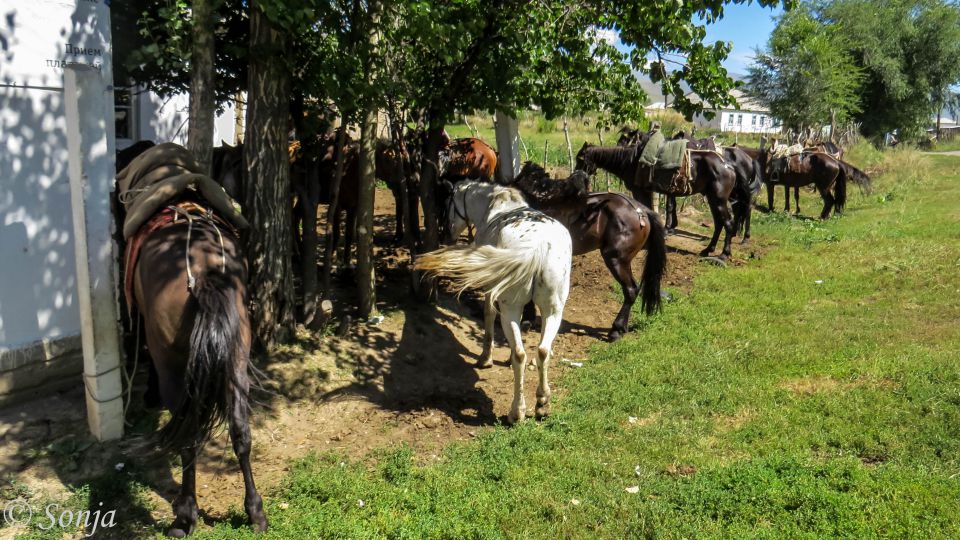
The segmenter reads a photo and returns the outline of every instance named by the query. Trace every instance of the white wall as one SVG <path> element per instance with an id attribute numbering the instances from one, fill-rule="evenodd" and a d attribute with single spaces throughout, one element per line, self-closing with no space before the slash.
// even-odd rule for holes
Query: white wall
<path id="1" fill-rule="evenodd" d="M 133 127 L 134 139 L 118 139 L 117 146 L 123 148 L 139 140 L 150 140 L 157 143 L 166 142 L 173 142 L 183 145 L 187 144 L 189 117 L 189 93 L 183 93 L 164 98 L 148 90 L 142 88 L 134 91 L 134 112 L 135 122 Z M 235 110 L 232 102 L 228 102 L 221 113 L 215 116 L 213 146 L 220 146 L 223 139 L 231 145 L 235 140 Z"/>
<path id="2" fill-rule="evenodd" d="M 716 127 L 722 131 L 727 132 L 752 133 L 775 133 L 780 131 L 779 125 L 776 125 L 776 121 L 766 112 L 745 111 L 741 110 L 736 110 L 732 111 L 722 111 L 717 116 L 720 124 Z"/>
<path id="3" fill-rule="evenodd" d="M 67 164 L 66 130 L 63 101 L 63 62 L 79 62 L 98 66 L 104 77 L 110 79 L 109 8 L 100 0 L 78 0 L 74 3 L 55 0 L 0 0 L 0 123 L 0 297 L 0 354 L 79 333 L 79 316 L 76 304 L 73 232 Z M 113 153 L 112 134 L 108 146 Z M 0 371 L 7 367 L 0 361 Z"/>

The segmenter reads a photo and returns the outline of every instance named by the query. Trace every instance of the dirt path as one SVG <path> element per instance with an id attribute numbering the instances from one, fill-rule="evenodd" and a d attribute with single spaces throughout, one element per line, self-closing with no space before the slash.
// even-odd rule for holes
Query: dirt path
<path id="1" fill-rule="evenodd" d="M 466 439 L 504 419 L 512 398 L 512 372 L 508 366 L 508 354 L 498 337 L 494 368 L 481 370 L 474 367 L 480 349 L 482 309 L 478 297 L 465 294 L 460 301 L 443 294 L 436 306 L 420 305 L 410 300 L 405 252 L 389 245 L 394 204 L 389 192 L 377 191 L 378 306 L 386 318 L 379 324 L 356 323 L 346 326 L 332 325 L 332 332 L 324 337 L 301 332 L 298 342 L 256 362 L 265 376 L 253 417 L 254 465 L 259 487 L 267 494 L 284 478 L 290 460 L 314 452 L 332 451 L 354 458 L 368 455 L 371 450 L 407 442 L 421 462 L 429 462 L 449 443 Z M 86 435 L 82 388 L 0 411 L 0 474 L 28 487 L 37 497 L 65 497 L 66 486 L 111 472 L 119 464 L 151 489 L 146 496 L 154 508 L 142 510 L 141 522 L 172 518 L 168 501 L 179 485 L 179 472 L 151 449 L 149 436 L 163 420 L 158 414 L 133 410 L 137 423 L 123 441 L 92 445 Z M 556 395 L 562 395 L 564 373 L 573 368 L 568 361 L 583 360 L 590 346 L 603 340 L 619 306 L 612 280 L 597 252 L 574 258 L 571 291 L 551 370 Z M 199 464 L 198 495 L 208 520 L 223 518 L 229 508 L 240 508 L 243 485 L 227 437 L 222 432 L 207 448 Z M 669 268 L 664 286 L 677 292 L 688 291 L 704 240 L 697 234 L 670 236 Z M 689 206 L 684 229 L 709 233 L 703 218 Z M 334 303 L 339 306 L 350 305 L 352 285 L 342 281 Z M 735 264 L 757 250 L 735 246 Z M 525 333 L 528 350 L 535 347 L 539 332 Z M 528 403 L 533 403 L 534 384 L 527 384 Z M 642 255 L 634 262 L 637 276 L 642 268 Z"/>

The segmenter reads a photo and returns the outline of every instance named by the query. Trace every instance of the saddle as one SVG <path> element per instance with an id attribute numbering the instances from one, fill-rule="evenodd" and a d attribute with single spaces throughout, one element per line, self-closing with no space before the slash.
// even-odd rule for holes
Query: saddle
<path id="1" fill-rule="evenodd" d="M 646 172 L 646 178 L 638 178 L 638 185 L 649 187 L 656 191 L 682 196 L 692 194 L 691 150 L 686 139 L 666 140 L 661 132 L 655 131 L 640 152 L 639 161 L 644 167 L 638 168 L 638 175 L 642 175 L 641 170 Z"/>
<path id="2" fill-rule="evenodd" d="M 125 218 L 123 226 L 123 237 L 128 240 L 154 215 L 163 208 L 187 194 L 197 196 L 207 202 L 213 210 L 232 226 L 238 229 L 247 229 L 249 225 L 220 185 L 202 172 L 194 157 L 183 147 L 174 143 L 163 143 L 147 150 L 135 159 L 117 175 L 118 196 L 125 209 Z"/>

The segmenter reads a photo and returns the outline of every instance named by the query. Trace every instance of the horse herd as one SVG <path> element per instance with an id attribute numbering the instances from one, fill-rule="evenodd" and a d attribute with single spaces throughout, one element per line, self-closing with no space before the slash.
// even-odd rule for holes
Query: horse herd
<path id="1" fill-rule="evenodd" d="M 786 171 L 773 180 L 768 173 L 769 152 L 738 147 L 716 148 L 711 140 L 689 140 L 691 178 L 687 190 L 668 194 L 667 226 L 651 208 L 652 190 L 643 180 L 659 174 L 637 160 L 651 133 L 624 130 L 618 147 L 599 147 L 585 143 L 576 156 L 576 171 L 564 180 L 552 180 L 543 168 L 529 162 L 509 183 L 497 174 L 497 153 L 480 139 L 449 140 L 439 162 L 438 201 L 440 236 L 448 245 L 417 257 L 414 268 L 429 275 L 448 276 L 457 290 L 475 288 L 484 292 L 484 342 L 478 367 L 492 366 L 494 325 L 497 312 L 509 346 L 514 374 L 514 397 L 507 420 L 512 424 L 526 418 L 523 388 L 527 359 L 521 336 L 523 306 L 531 302 L 538 307 L 542 322 L 536 361 L 539 374 L 535 413 L 538 418 L 550 413 L 548 366 L 569 291 L 572 255 L 599 250 L 610 273 L 621 286 L 625 298 L 609 333 L 613 341 L 627 332 L 631 310 L 638 297 L 647 315 L 661 309 L 661 284 L 667 261 L 666 234 L 677 225 L 674 196 L 703 193 L 715 222 L 713 236 L 701 255 L 711 254 L 725 231 L 720 258 L 729 257 L 731 237 L 741 233 L 748 240 L 751 208 L 762 182 L 794 186 L 814 184 L 824 199 L 823 218 L 844 208 L 847 180 L 868 187 L 868 177 L 823 147 L 795 157 Z M 221 220 L 210 219 L 209 204 L 189 189 L 165 209 L 167 218 L 146 223 L 137 235 L 138 254 L 126 265 L 152 363 L 150 389 L 173 414 L 160 434 L 164 449 L 179 452 L 183 461 L 182 488 L 173 502 L 175 517 L 170 535 L 180 537 L 192 533 L 198 520 L 194 461 L 214 427 L 226 421 L 245 482 L 244 507 L 256 531 L 266 530 L 267 521 L 250 466 L 249 391 L 250 322 L 246 306 L 246 261 L 237 232 Z M 415 182 L 416 147 L 383 143 L 377 145 L 376 175 L 392 189 L 397 201 L 397 238 L 420 231 Z M 344 157 L 342 182 L 335 215 L 347 217 L 345 258 L 348 262 L 360 180 L 356 145 L 340 146 L 330 136 L 306 146 L 328 181 L 340 156 Z M 236 201 L 243 201 L 242 150 L 225 145 L 214 154 L 213 176 Z M 590 177 L 600 168 L 616 175 L 633 195 L 590 191 Z M 153 144 L 138 144 L 118 155 L 118 171 Z M 632 261 L 641 250 L 647 251 L 639 285 L 632 274 Z M 457 240 L 468 227 L 477 229 L 470 244 L 457 244 Z"/>

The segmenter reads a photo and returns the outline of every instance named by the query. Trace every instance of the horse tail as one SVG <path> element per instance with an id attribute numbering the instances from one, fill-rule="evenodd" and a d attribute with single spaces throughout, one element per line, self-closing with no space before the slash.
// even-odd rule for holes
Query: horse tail
<path id="1" fill-rule="evenodd" d="M 661 284 L 666 268 L 667 261 L 666 236 L 665 228 L 658 214 L 646 208 L 646 216 L 651 228 L 646 245 L 647 255 L 645 261 L 640 283 L 640 290 L 641 306 L 647 315 L 652 315 L 661 309 Z"/>
<path id="2" fill-rule="evenodd" d="M 838 159 L 842 172 L 846 175 L 848 180 L 852 181 L 860 187 L 863 192 L 870 193 L 872 188 L 871 181 L 868 175 L 863 171 L 849 163 Z"/>
<path id="3" fill-rule="evenodd" d="M 430 275 L 444 276 L 452 278 L 454 287 L 460 294 L 469 287 L 485 291 L 495 301 L 507 291 L 520 286 L 529 285 L 539 273 L 545 262 L 546 256 L 549 250 L 548 244 L 544 242 L 532 253 L 526 249 L 515 249 L 501 248 L 489 245 L 460 245 L 448 246 L 422 255 L 417 258 L 414 268 Z"/>
<path id="4" fill-rule="evenodd" d="M 164 448 L 177 451 L 187 447 L 199 448 L 210 438 L 212 431 L 224 421 L 228 413 L 229 396 L 236 377 L 233 368 L 234 361 L 241 352 L 240 316 L 236 302 L 237 291 L 232 278 L 217 269 L 207 268 L 198 278 L 192 292 L 197 304 L 197 311 L 190 337 L 190 347 L 185 380 L 180 403 L 172 413 L 170 420 L 160 431 L 160 443 Z M 243 408 L 248 405 L 244 402 L 232 404 Z"/>
<path id="5" fill-rule="evenodd" d="M 838 161 L 840 163 L 839 172 L 834 189 L 836 213 L 843 213 L 847 197 L 847 179 L 848 172 L 843 163 Z"/>
<path id="6" fill-rule="evenodd" d="M 752 159 L 752 179 L 750 185 L 750 194 L 754 197 L 759 194 L 763 181 L 761 168 L 758 160 Z"/>

